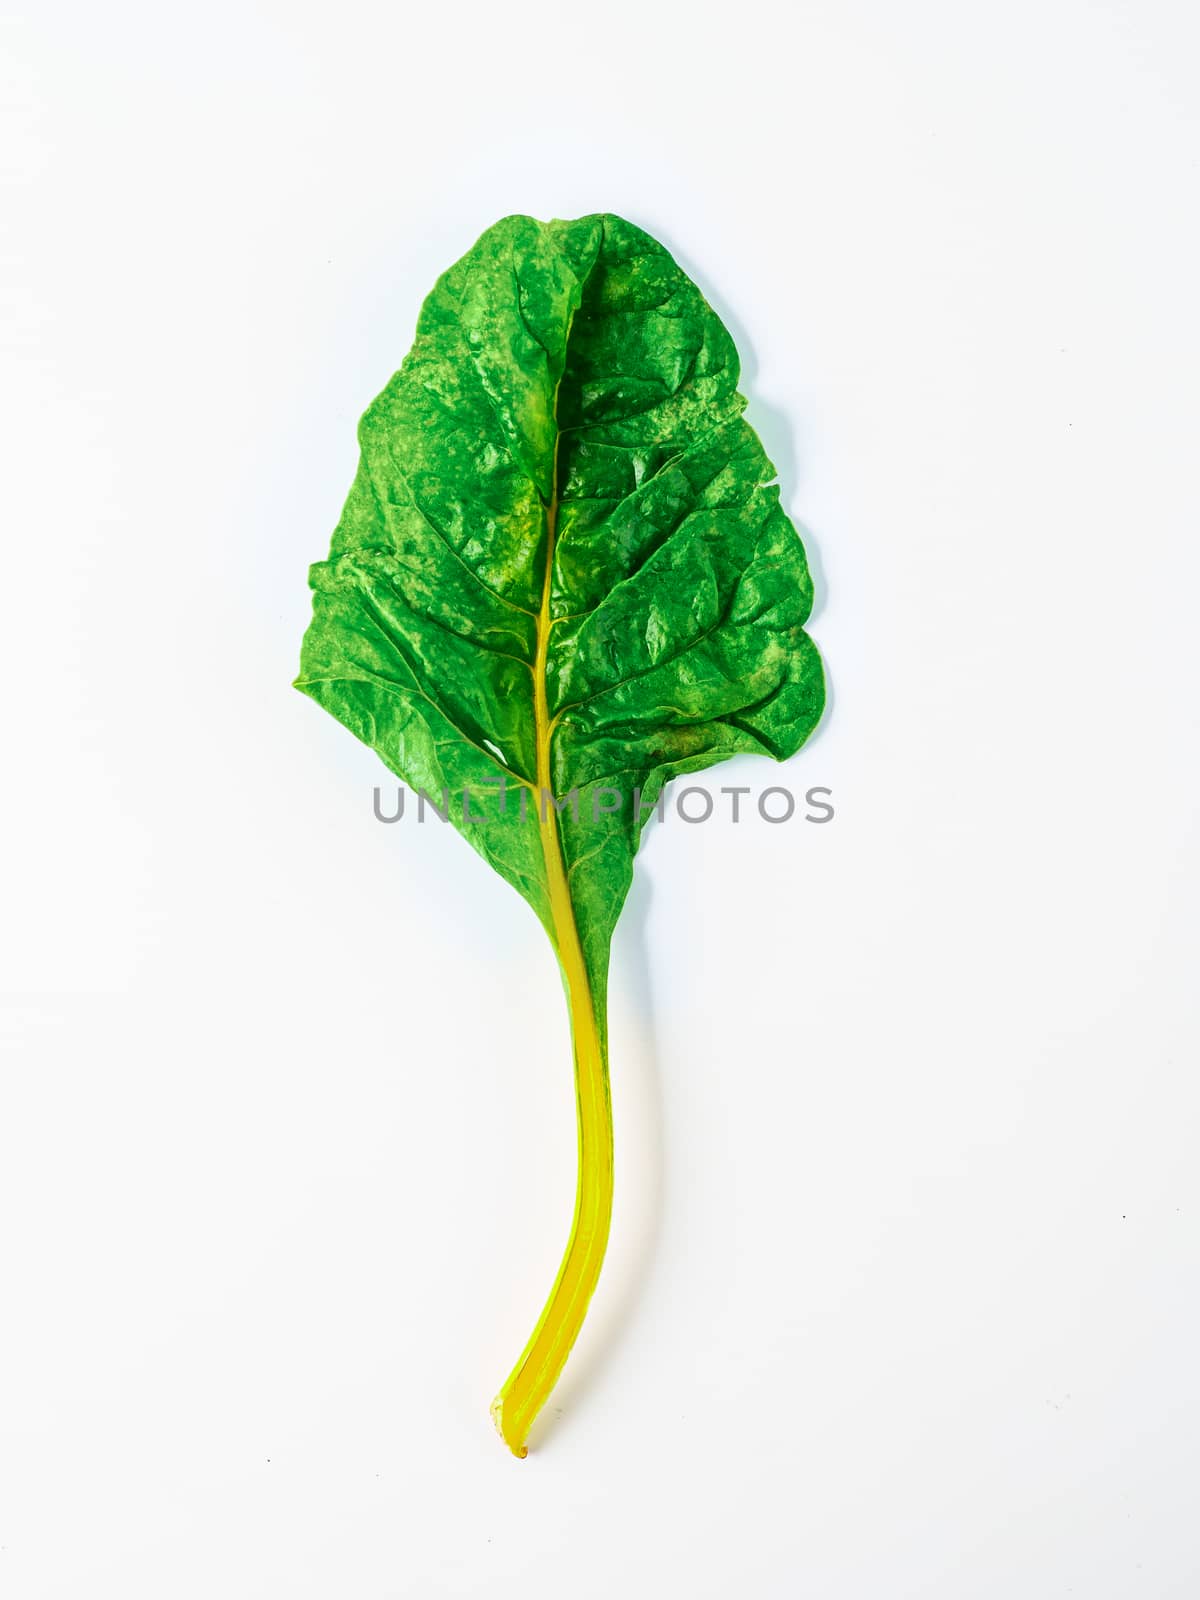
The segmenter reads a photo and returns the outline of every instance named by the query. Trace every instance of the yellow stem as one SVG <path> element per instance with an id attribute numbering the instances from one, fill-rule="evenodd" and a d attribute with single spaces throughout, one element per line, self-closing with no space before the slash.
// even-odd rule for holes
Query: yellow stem
<path id="1" fill-rule="evenodd" d="M 553 796 L 550 743 L 553 729 L 547 703 L 546 676 L 557 509 L 557 444 L 554 463 L 555 489 L 546 513 L 545 577 L 538 620 L 534 684 L 538 820 L 557 951 L 563 975 L 572 1025 L 578 1136 L 578 1168 L 575 1210 L 566 1250 L 551 1294 L 525 1349 L 492 1405 L 492 1416 L 503 1439 L 516 1456 L 525 1457 L 528 1432 L 555 1385 L 581 1327 L 602 1266 L 609 1233 L 613 1188 L 613 1143 L 607 1057 L 571 901 Z"/>
<path id="2" fill-rule="evenodd" d="M 607 1064 L 587 992 L 571 1000 L 574 1046 L 578 1141 L 578 1172 L 575 1210 L 567 1246 L 551 1295 L 523 1352 L 492 1405 L 492 1415 L 501 1437 L 516 1456 L 525 1457 L 529 1429 L 555 1386 L 580 1329 L 600 1273 L 608 1238 L 613 1194 L 613 1147 Z M 568 995 L 574 990 L 568 975 Z"/>

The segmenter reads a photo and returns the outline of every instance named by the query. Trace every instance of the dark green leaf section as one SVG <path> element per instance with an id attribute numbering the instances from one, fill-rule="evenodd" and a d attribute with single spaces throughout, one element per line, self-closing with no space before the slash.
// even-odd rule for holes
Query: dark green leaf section
<path id="1" fill-rule="evenodd" d="M 742 414 L 736 349 L 719 319 L 667 252 L 641 230 L 611 215 L 563 223 L 512 217 L 498 223 L 439 281 L 423 307 L 412 352 L 360 423 L 361 462 L 327 560 L 311 568 L 314 607 L 297 685 L 350 727 L 408 784 L 436 796 L 449 790 L 455 824 L 533 906 L 553 936 L 534 795 L 519 792 L 536 781 L 535 667 L 549 523 L 555 528 L 546 671 L 551 767 L 557 796 L 579 789 L 578 821 L 568 804 L 558 823 L 576 918 L 595 994 L 602 1007 L 611 935 L 629 884 L 642 823 L 663 783 L 744 750 L 788 757 L 816 726 L 824 703 L 820 660 L 804 629 L 813 594 L 801 542 L 781 506 L 773 468 Z M 640 789 L 645 813 L 634 817 L 633 791 Z"/>

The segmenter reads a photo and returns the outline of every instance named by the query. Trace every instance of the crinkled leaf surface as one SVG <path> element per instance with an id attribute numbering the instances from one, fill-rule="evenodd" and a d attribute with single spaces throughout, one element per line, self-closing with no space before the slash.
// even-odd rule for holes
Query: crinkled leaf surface
<path id="1" fill-rule="evenodd" d="M 499 221 L 439 281 L 422 309 L 412 351 L 360 422 L 361 464 L 326 560 L 311 568 L 314 608 L 297 685 L 353 730 L 411 787 L 455 796 L 450 816 L 469 840 L 529 901 L 557 942 L 534 796 L 521 817 L 519 785 L 538 787 L 538 737 L 546 741 L 550 787 L 559 798 L 579 789 L 578 821 L 568 806 L 556 824 L 594 997 L 602 1010 L 611 935 L 630 881 L 641 829 L 662 783 L 742 751 L 790 756 L 814 728 L 823 707 L 822 666 L 804 630 L 813 592 L 800 540 L 781 506 L 773 468 L 744 417 L 736 350 L 721 321 L 667 251 L 640 229 L 610 214 L 547 224 L 520 215 Z M 595 811 L 596 789 L 617 789 L 620 809 Z M 539 727 L 539 676 L 544 687 L 544 726 Z"/>

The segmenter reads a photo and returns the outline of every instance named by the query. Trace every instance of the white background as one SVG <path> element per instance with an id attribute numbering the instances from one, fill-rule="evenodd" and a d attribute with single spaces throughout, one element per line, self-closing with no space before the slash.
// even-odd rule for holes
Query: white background
<path id="1" fill-rule="evenodd" d="M 1185 0 L 751 4 L 26 4 L 5 25 L 3 740 L 3 1103 L 0 1124 L 0 1586 L 7 1600 L 391 1600 L 445 1596 L 811 1600 L 1130 1600 L 1200 1594 L 1196 723 L 1199 371 L 1197 17 Z M 373 821 L 377 759 L 289 686 L 308 609 L 306 566 L 323 555 L 356 461 L 354 420 L 399 362 L 434 277 L 503 213 L 570 216 L 618 210 L 665 240 L 727 318 L 744 355 L 746 389 L 820 580 L 814 627 L 834 690 L 828 722 L 785 773 L 747 759 L 715 779 L 834 789 L 832 824 L 665 826 L 651 833 L 615 950 L 611 1030 L 619 1164 L 614 1244 L 592 1317 L 524 1464 L 497 1443 L 487 1409 L 543 1302 L 568 1226 L 575 1158 L 566 1018 L 548 944 L 526 907 L 450 830 Z"/>

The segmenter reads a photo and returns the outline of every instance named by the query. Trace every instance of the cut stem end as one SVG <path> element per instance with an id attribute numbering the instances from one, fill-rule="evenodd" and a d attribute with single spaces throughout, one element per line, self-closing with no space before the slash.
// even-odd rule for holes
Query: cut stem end
<path id="1" fill-rule="evenodd" d="M 529 1452 L 523 1438 L 507 1429 L 504 1416 L 504 1398 L 502 1394 L 494 1400 L 491 1407 L 492 1419 L 501 1438 L 515 1457 L 525 1459 Z"/>

